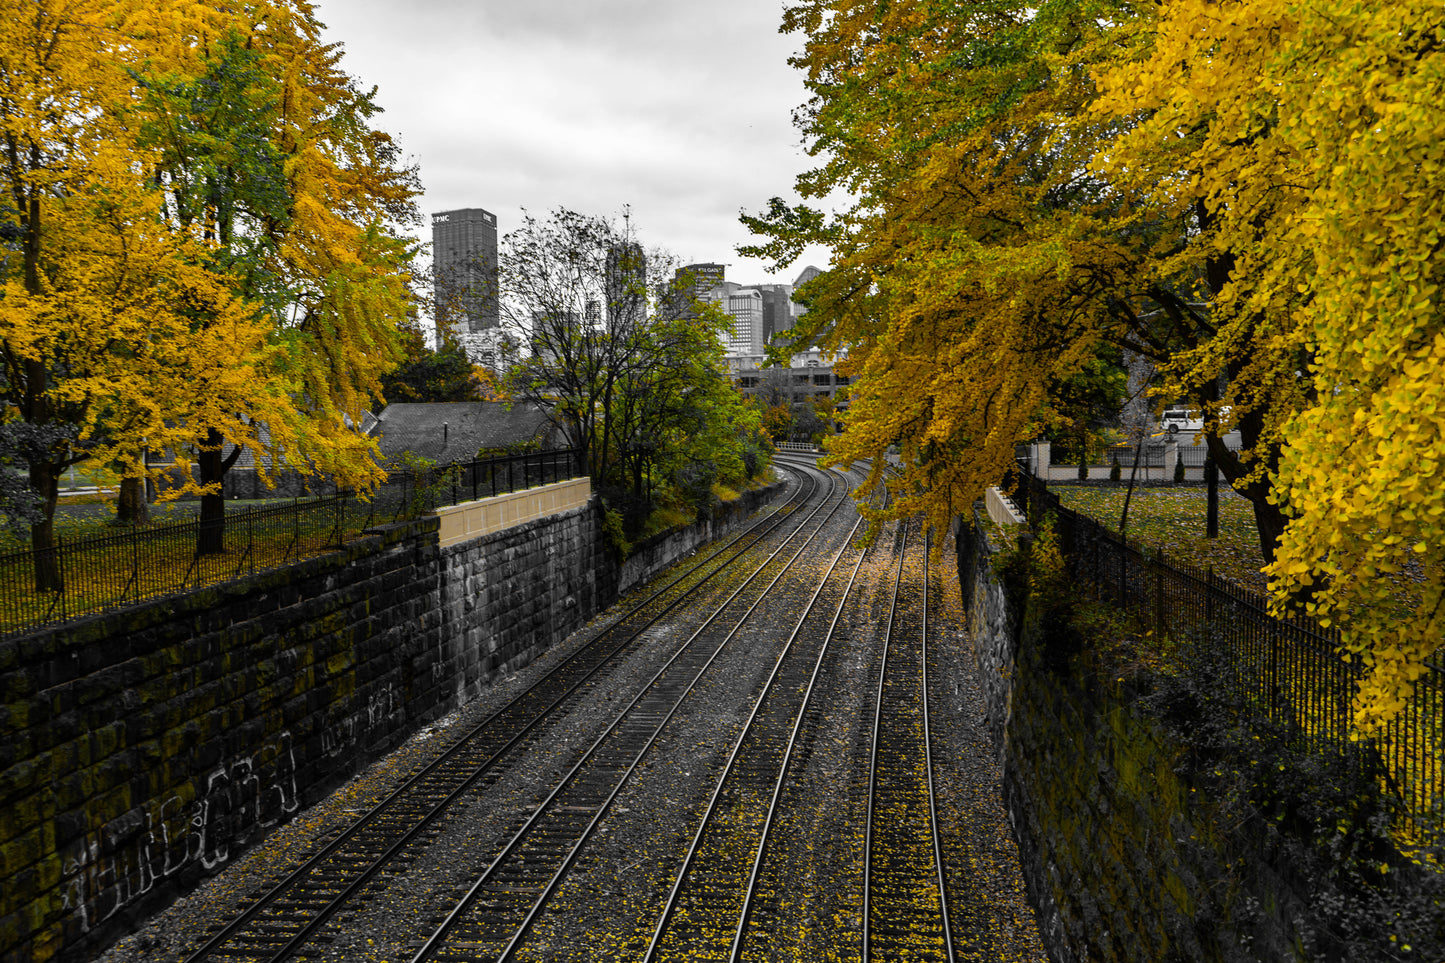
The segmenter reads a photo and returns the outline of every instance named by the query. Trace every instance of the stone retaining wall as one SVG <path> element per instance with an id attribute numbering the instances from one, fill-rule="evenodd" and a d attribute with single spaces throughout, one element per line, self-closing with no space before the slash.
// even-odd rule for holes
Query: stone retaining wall
<path id="1" fill-rule="evenodd" d="M 428 723 L 473 697 L 492 680 L 525 664 L 614 602 L 623 586 L 642 580 L 709 537 L 742 522 L 747 512 L 784 490 L 777 485 L 744 497 L 709 522 L 663 539 L 621 567 L 603 537 L 599 502 L 442 548 L 437 517 L 378 528 L 340 550 L 236 582 L 0 642 L 0 880 L 0 961 L 82 959 L 125 932 Z"/>
<path id="2" fill-rule="evenodd" d="M 1056 963 L 1166 961 L 1282 961 L 1302 958 L 1298 922 L 1304 915 L 1305 892 L 1280 854 L 1247 826 L 1217 824 L 1213 805 L 1173 772 L 1183 748 L 1140 708 L 1139 695 L 1125 684 L 1098 678 L 1098 667 L 1064 652 L 1024 612 L 1024 581 L 1007 565 L 1002 578 L 996 574 L 997 548 L 989 544 L 981 518 L 959 532 L 959 564 L 990 730 L 1003 764 L 1005 799 L 1046 946 Z"/>
<path id="3" fill-rule="evenodd" d="M 354 772 L 358 765 L 401 743 L 412 724 L 443 712 L 451 691 L 432 670 L 443 637 L 434 519 L 380 529 L 338 551 L 246 579 L 0 643 L 0 679 L 6 702 L 0 768 L 0 953 L 6 961 L 74 958 L 114 937 Z"/>

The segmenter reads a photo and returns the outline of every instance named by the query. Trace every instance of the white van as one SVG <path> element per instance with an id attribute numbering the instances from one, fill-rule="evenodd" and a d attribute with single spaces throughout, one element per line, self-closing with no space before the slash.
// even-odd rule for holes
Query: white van
<path id="1" fill-rule="evenodd" d="M 1182 407 L 1171 407 L 1164 410 L 1161 422 L 1161 428 L 1167 431 L 1172 435 L 1178 434 L 1181 430 L 1193 432 L 1203 431 L 1204 425 L 1204 420 L 1200 412 Z"/>
<path id="2" fill-rule="evenodd" d="M 1205 428 L 1205 422 L 1201 413 L 1197 410 L 1181 407 L 1169 407 L 1164 410 L 1161 422 L 1161 428 L 1167 431 L 1172 435 L 1176 435 L 1181 431 L 1198 433 Z M 1231 407 L 1225 406 L 1219 409 L 1221 421 L 1225 420 L 1231 412 Z"/>

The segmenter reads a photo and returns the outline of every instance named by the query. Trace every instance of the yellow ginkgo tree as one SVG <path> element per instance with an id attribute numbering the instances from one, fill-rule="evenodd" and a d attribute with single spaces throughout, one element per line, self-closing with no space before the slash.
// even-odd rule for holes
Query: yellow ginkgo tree
<path id="1" fill-rule="evenodd" d="M 25 450 L 31 488 L 42 498 L 42 519 L 31 527 L 37 589 L 61 588 L 61 573 L 54 556 L 52 523 L 60 471 L 84 457 L 137 460 L 143 443 L 167 445 L 194 411 L 171 402 L 213 381 L 231 409 L 283 403 L 288 392 L 270 376 L 273 352 L 266 325 L 206 263 L 207 245 L 169 231 L 160 216 L 159 199 L 144 177 L 145 159 L 123 117 L 135 101 L 133 85 L 123 66 L 128 50 L 118 6 L 102 2 L 10 3 L 0 28 L 0 130 L 9 224 L 18 249 L 7 250 L 0 306 L 0 372 L 5 422 L 25 424 L 41 442 Z M 189 315 L 199 309 L 218 319 L 212 331 L 196 330 Z"/>
<path id="2" fill-rule="evenodd" d="M 830 445 L 834 460 L 903 455 L 887 517 L 922 512 L 941 525 L 1011 466 L 1013 446 L 1066 413 L 1064 391 L 1105 344 L 1153 362 L 1161 394 L 1207 411 L 1206 443 L 1229 483 L 1251 502 L 1279 611 L 1307 611 L 1344 629 L 1345 644 L 1371 667 L 1357 703 L 1357 722 L 1372 727 L 1398 710 L 1441 639 L 1444 488 L 1438 478 L 1445 433 L 1445 345 L 1439 289 L 1445 111 L 1445 8 L 1426 2 L 1342 5 L 1321 0 L 1170 0 L 1159 4 L 921 0 L 804 0 L 788 7 L 783 27 L 806 37 L 795 64 L 806 72 L 811 98 L 796 115 L 818 164 L 796 181 L 804 206 L 778 202 L 746 221 L 764 240 L 747 251 L 787 263 L 807 243 L 831 246 L 834 266 L 799 292 L 810 308 L 796 334 L 848 355 L 839 370 L 855 377 L 846 431 Z M 844 196 L 843 212 L 825 217 L 820 206 Z M 1223 443 L 1230 428 L 1244 441 L 1238 453 Z"/>
<path id="3" fill-rule="evenodd" d="M 415 247 L 396 227 L 416 219 L 417 172 L 399 163 L 399 149 L 387 134 L 373 128 L 374 97 L 341 69 L 339 45 L 324 43 L 312 5 L 304 0 L 257 2 L 221 8 L 185 0 L 171 0 L 184 17 L 168 17 L 155 6 L 140 7 L 129 22 L 129 32 L 151 51 L 137 76 L 146 88 L 136 115 L 143 123 L 143 139 L 159 156 L 153 179 L 164 195 L 172 229 L 213 245 L 212 265 L 267 319 L 279 351 L 276 375 L 289 383 L 290 403 L 264 411 L 233 411 L 229 420 L 210 427 L 195 449 L 202 499 L 203 551 L 220 548 L 221 481 L 242 447 L 258 445 L 263 436 L 271 463 L 331 477 L 342 486 L 366 488 L 383 478 L 373 441 L 355 429 L 381 389 L 381 376 L 397 364 L 411 300 L 409 286 Z"/>
<path id="4" fill-rule="evenodd" d="M 5 421 L 54 426 L 50 450 L 30 456 L 31 484 L 47 502 L 44 521 L 31 529 L 34 548 L 49 548 L 57 477 L 66 464 L 92 456 L 140 474 L 144 448 L 173 452 L 170 493 L 202 493 L 202 553 L 222 549 L 223 473 L 248 448 L 264 474 L 270 466 L 329 475 L 343 485 L 364 487 L 382 478 L 373 442 L 355 429 L 398 353 L 398 327 L 407 317 L 412 246 L 395 228 L 414 213 L 415 172 L 400 165 L 394 143 L 370 125 L 374 103 L 339 67 L 340 48 L 320 41 L 321 26 L 307 2 L 253 3 L 223 7 L 186 0 L 44 0 L 7 3 L 0 32 L 0 118 L 10 231 L 21 249 L 6 260 L 2 302 Z M 59 588 L 59 574 L 40 552 L 38 587 Z"/>
<path id="5" fill-rule="evenodd" d="M 1237 391 L 1251 405 L 1273 409 L 1280 458 L 1262 478 L 1289 521 L 1268 571 L 1278 610 L 1306 612 L 1342 630 L 1344 643 L 1369 669 L 1356 702 L 1356 722 L 1367 730 L 1397 714 L 1445 636 L 1445 483 L 1445 321 L 1441 293 L 1445 201 L 1445 8 L 1426 2 L 1383 5 L 1329 3 L 1322 0 L 1182 0 L 1164 5 L 1144 32 L 1137 61 L 1101 75 L 1100 113 L 1132 121 L 1106 162 L 1115 177 L 1160 184 L 1154 195 L 1192 196 L 1210 212 L 1213 245 L 1235 257 L 1234 273 L 1213 308 L 1218 340 L 1253 345 L 1256 354 Z M 1179 368 L 1210 365 L 1214 344 L 1178 359 Z"/>
<path id="6" fill-rule="evenodd" d="M 806 243 L 831 246 L 833 267 L 800 291 L 809 308 L 795 333 L 846 355 L 838 370 L 853 377 L 846 432 L 829 443 L 839 461 L 880 457 L 893 447 L 902 455 L 902 470 L 891 483 L 896 496 L 880 516 L 901 517 L 920 511 L 941 527 L 1012 466 L 1015 443 L 1032 439 L 1043 425 L 1072 419 L 1066 387 L 1085 375 L 1101 355 L 1126 352 L 1163 368 L 1177 352 L 1210 342 L 1211 261 L 1192 205 L 1147 203 L 1090 167 L 1123 128 L 1089 112 L 1098 94 L 1094 71 L 1134 57 L 1137 13 L 1129 3 L 954 3 L 943 0 L 843 3 L 812 0 L 789 8 L 783 28 L 806 34 L 806 46 L 794 63 L 806 71 L 812 98 L 797 114 L 820 164 L 796 182 L 802 197 L 822 204 L 840 194 L 853 198 L 836 217 L 775 200 L 766 212 L 744 220 L 768 240 L 748 250 L 786 263 Z M 1270 547 L 1283 524 L 1261 486 L 1249 491 Z M 1218 404 L 1215 378 L 1180 383 L 1177 397 Z M 1241 477 L 1249 470 L 1218 447 L 1227 477 Z"/>

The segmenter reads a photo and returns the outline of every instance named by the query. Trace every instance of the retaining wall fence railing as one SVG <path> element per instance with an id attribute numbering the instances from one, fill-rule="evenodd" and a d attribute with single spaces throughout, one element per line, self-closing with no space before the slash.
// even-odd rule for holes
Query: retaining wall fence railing
<path id="1" fill-rule="evenodd" d="M 578 477 L 575 451 L 567 449 L 493 458 L 414 472 L 395 472 L 365 498 L 344 490 L 328 495 L 227 512 L 222 523 L 222 552 L 198 554 L 202 523 L 194 520 L 128 529 L 117 533 L 78 538 L 57 538 L 55 547 L 39 552 L 30 549 L 0 553 L 0 638 L 161 597 L 183 593 L 284 565 L 301 557 L 338 547 L 375 525 L 416 517 L 443 507 Z M 58 573 L 60 590 L 35 591 L 37 571 Z"/>
<path id="2" fill-rule="evenodd" d="M 1265 598 L 1216 575 L 1123 538 L 1094 519 L 1066 508 L 1044 482 L 1019 468 L 1004 487 L 1032 526 L 1052 515 L 1060 547 L 1074 576 L 1094 597 L 1130 611 L 1156 637 L 1191 638 L 1223 658 L 1234 694 L 1277 721 L 1290 725 L 1318 749 L 1340 752 L 1360 735 L 1351 729 L 1351 701 L 1362 673 L 1360 662 L 1343 659 L 1339 628 L 1322 628 L 1306 617 L 1281 619 L 1271 615 Z M 1445 844 L 1445 667 L 1431 661 L 1404 710 L 1366 742 L 1378 752 L 1382 780 L 1404 805 L 1407 825 L 1399 827 L 1407 843 L 1427 846 Z"/>

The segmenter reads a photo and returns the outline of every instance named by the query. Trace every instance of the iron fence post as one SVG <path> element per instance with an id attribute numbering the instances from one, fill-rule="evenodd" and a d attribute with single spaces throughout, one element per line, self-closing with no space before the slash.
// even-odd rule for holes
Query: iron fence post
<path id="1" fill-rule="evenodd" d="M 60 586 L 58 594 L 62 621 L 68 619 L 68 603 L 69 580 L 65 568 L 64 538 L 56 536 L 56 568 L 59 575 Z"/>
<path id="2" fill-rule="evenodd" d="M 1127 564 L 1127 546 L 1119 539 L 1111 539 L 1111 543 L 1115 546 L 1117 559 L 1117 603 L 1122 607 L 1127 606 L 1126 584 Z"/>
<path id="3" fill-rule="evenodd" d="M 1156 640 L 1163 641 L 1167 624 L 1164 611 L 1164 592 L 1163 588 L 1164 570 L 1164 556 L 1162 547 L 1158 547 L 1155 554 L 1155 587 L 1154 597 L 1155 619 L 1155 632 Z"/>
<path id="4" fill-rule="evenodd" d="M 1102 575 L 1099 564 L 1099 534 L 1097 525 L 1092 523 L 1089 526 L 1089 534 L 1091 542 L 1092 556 L 1092 562 L 1091 579 L 1093 586 L 1095 601 L 1102 601 Z"/>
<path id="5" fill-rule="evenodd" d="M 130 582 L 127 584 L 134 584 L 137 589 L 137 597 L 141 596 L 141 592 L 139 582 L 139 538 L 132 537 L 131 541 L 132 547 L 132 570 Z M 123 591 L 121 598 L 124 598 L 125 594 Z"/>

